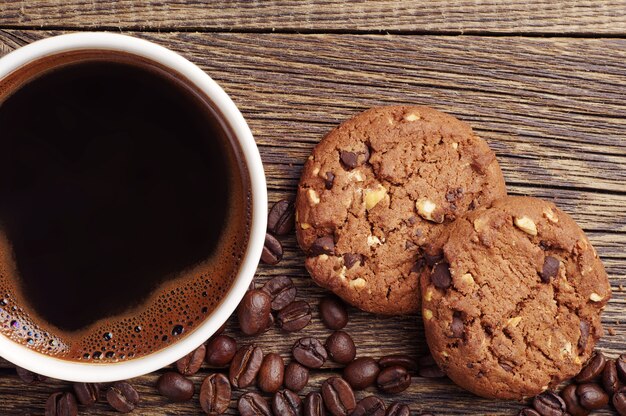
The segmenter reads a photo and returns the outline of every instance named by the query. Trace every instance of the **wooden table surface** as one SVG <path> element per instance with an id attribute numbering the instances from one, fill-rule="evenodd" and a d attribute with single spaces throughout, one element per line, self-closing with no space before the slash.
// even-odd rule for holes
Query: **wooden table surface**
<path id="1" fill-rule="evenodd" d="M 293 197 L 303 162 L 317 142 L 329 129 L 357 112 L 379 104 L 422 103 L 450 113 L 472 124 L 495 150 L 512 194 L 532 195 L 552 200 L 575 218 L 590 237 L 608 270 L 614 294 L 602 318 L 608 332 L 598 345 L 609 357 L 626 351 L 626 243 L 626 0 L 567 1 L 561 0 L 412 1 L 404 0 L 272 0 L 167 1 L 5 0 L 0 3 L 0 55 L 41 38 L 74 31 L 105 30 L 135 35 L 171 48 L 200 66 L 227 91 L 242 111 L 255 135 L 265 165 L 270 201 Z M 419 316 L 385 318 L 350 309 L 351 319 L 347 329 L 358 345 L 358 355 L 378 357 L 392 353 L 424 354 L 425 344 Z M 463 391 L 446 379 L 436 380 L 414 377 L 410 388 L 402 394 L 383 398 L 408 403 L 413 410 L 429 410 L 437 414 L 514 415 L 522 404 L 484 400 Z M 260 266 L 256 275 L 259 283 L 277 275 L 288 275 L 296 281 L 300 297 L 315 306 L 314 322 L 301 333 L 285 335 L 274 329 L 255 340 L 267 352 L 279 352 L 288 360 L 291 343 L 305 334 L 324 338 L 329 335 L 317 316 L 317 301 L 325 292 L 310 281 L 294 236 L 284 237 L 285 257 L 278 267 Z M 21 384 L 11 364 L 0 359 L 0 415 L 43 414 L 44 401 L 52 391 L 69 386 L 61 381 L 50 381 L 33 387 Z M 172 405 L 155 393 L 158 372 L 132 380 L 144 399 L 134 414 L 147 415 L 182 415 L 201 414 L 196 395 L 190 403 Z M 318 388 L 323 379 L 341 370 L 329 362 L 313 374 L 305 393 Z M 81 408 L 80 415 L 113 415 L 106 402 L 89 411 Z M 247 343 L 231 319 L 226 332 Z M 204 367 L 193 379 L 197 387 L 210 370 Z M 236 414 L 236 391 L 228 414 Z M 358 392 L 358 398 L 376 391 Z"/>

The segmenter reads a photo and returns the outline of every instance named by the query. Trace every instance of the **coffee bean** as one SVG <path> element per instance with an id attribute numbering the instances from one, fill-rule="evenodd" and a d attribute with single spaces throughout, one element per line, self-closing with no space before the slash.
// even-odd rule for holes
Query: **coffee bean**
<path id="1" fill-rule="evenodd" d="M 518 414 L 518 416 L 543 416 L 535 410 L 531 408 L 523 408 Z"/>
<path id="2" fill-rule="evenodd" d="M 609 397 L 601 387 L 601 386 L 595 383 L 585 383 L 577 386 L 576 391 L 576 395 L 578 396 L 581 406 L 589 410 L 596 410 L 602 408 L 607 405 L 609 401 Z"/>
<path id="3" fill-rule="evenodd" d="M 100 396 L 100 392 L 99 385 L 92 383 L 73 383 L 73 387 L 75 395 L 79 403 L 89 407 L 94 405 L 98 401 Z"/>
<path id="4" fill-rule="evenodd" d="M 286 332 L 296 332 L 307 326 L 311 320 L 311 308 L 307 301 L 294 301 L 282 309 L 277 315 L 276 323 L 279 328 Z"/>
<path id="5" fill-rule="evenodd" d="M 261 348 L 253 345 L 248 345 L 240 348 L 235 355 L 231 363 L 229 371 L 229 379 L 231 384 L 236 388 L 244 388 L 253 384 L 256 378 L 262 362 L 263 360 L 263 353 Z"/>
<path id="6" fill-rule="evenodd" d="M 274 393 L 278 391 L 283 384 L 284 374 L 284 363 L 282 357 L 276 353 L 269 353 L 264 358 L 258 373 L 257 382 L 259 389 L 268 393 Z"/>
<path id="7" fill-rule="evenodd" d="M 411 357 L 405 354 L 395 354 L 382 357 L 378 363 L 380 367 L 384 368 L 393 366 L 398 365 L 403 367 L 411 371 L 417 371 L 418 366 L 416 361 Z"/>
<path id="8" fill-rule="evenodd" d="M 615 360 L 607 360 L 607 361 L 602 374 L 602 383 L 605 390 L 609 395 L 612 395 L 619 390 L 620 383 L 617 372 Z"/>
<path id="9" fill-rule="evenodd" d="M 335 416 L 348 416 L 356 408 L 356 400 L 351 387 L 345 380 L 339 377 L 332 377 L 323 382 L 321 389 L 323 400 L 329 412 Z"/>
<path id="10" fill-rule="evenodd" d="M 78 413 L 78 409 L 75 397 L 71 392 L 56 392 L 49 396 L 45 405 L 45 416 L 76 416 Z"/>
<path id="11" fill-rule="evenodd" d="M 272 408 L 275 415 L 288 416 L 302 416 L 302 404 L 301 400 L 297 394 L 289 390 L 283 390 L 275 393 L 272 400 Z"/>
<path id="12" fill-rule="evenodd" d="M 626 354 L 621 354 L 616 360 L 616 368 L 618 373 L 618 377 L 620 378 L 622 382 L 626 383 Z"/>
<path id="13" fill-rule="evenodd" d="M 296 296 L 296 289 L 291 278 L 284 276 L 277 276 L 268 281 L 264 286 L 262 290 L 268 294 L 271 298 L 271 306 L 272 310 L 279 311 L 294 301 Z"/>
<path id="14" fill-rule="evenodd" d="M 283 254 L 283 248 L 280 242 L 270 233 L 266 233 L 264 246 L 262 252 L 261 256 L 261 260 L 265 263 L 270 265 L 274 265 L 278 263 L 282 260 Z"/>
<path id="15" fill-rule="evenodd" d="M 360 254 L 351 253 L 347 253 L 343 255 L 344 264 L 348 270 L 352 268 L 355 264 L 363 265 L 363 256 Z"/>
<path id="16" fill-rule="evenodd" d="M 280 200 L 274 204 L 269 213 L 267 227 L 268 231 L 275 235 L 280 236 L 288 234 L 293 230 L 295 211 L 293 202 L 288 200 Z"/>
<path id="17" fill-rule="evenodd" d="M 386 393 L 398 393 L 407 389 L 411 383 L 411 378 L 408 372 L 404 367 L 398 366 L 393 366 L 382 369 L 378 375 L 376 383 L 379 388 Z"/>
<path id="18" fill-rule="evenodd" d="M 320 317 L 325 326 L 330 329 L 335 330 L 343 329 L 347 325 L 349 317 L 345 304 L 337 296 L 326 296 L 321 299 L 319 306 Z"/>
<path id="19" fill-rule="evenodd" d="M 559 270 L 560 262 L 557 258 L 550 256 L 546 256 L 544 262 L 541 274 L 540 274 L 542 282 L 549 283 L 551 279 L 557 276 Z"/>
<path id="20" fill-rule="evenodd" d="M 343 378 L 356 390 L 361 390 L 373 385 L 375 382 L 380 372 L 380 368 L 376 361 L 369 357 L 361 357 L 346 366 L 343 372 Z"/>
<path id="21" fill-rule="evenodd" d="M 111 407 L 121 413 L 128 413 L 134 410 L 140 400 L 139 393 L 127 382 L 123 381 L 119 381 L 110 386 L 106 394 L 107 401 Z"/>
<path id="22" fill-rule="evenodd" d="M 309 376 L 309 370 L 305 367 L 298 363 L 293 361 L 285 368 L 284 383 L 286 388 L 295 392 L 299 392 L 305 387 L 308 382 Z"/>
<path id="23" fill-rule="evenodd" d="M 188 376 L 192 375 L 198 372 L 205 358 L 206 354 L 206 346 L 203 344 L 199 346 L 199 347 L 176 362 L 176 367 L 179 373 L 183 375 Z"/>
<path id="24" fill-rule="evenodd" d="M 304 416 L 325 416 L 326 412 L 321 394 L 316 392 L 310 392 L 305 398 L 303 405 L 303 412 Z"/>
<path id="25" fill-rule="evenodd" d="M 410 416 L 410 410 L 408 406 L 403 404 L 397 403 L 393 403 L 387 410 L 385 416 Z"/>
<path id="26" fill-rule="evenodd" d="M 343 331 L 334 331 L 327 339 L 325 345 L 331 359 L 336 362 L 342 364 L 347 364 L 354 360 L 356 353 L 356 347 L 350 335 Z"/>
<path id="27" fill-rule="evenodd" d="M 309 250 L 309 256 L 318 256 L 323 254 L 330 255 L 334 255 L 334 240 L 333 236 L 324 236 L 316 239 L 311 246 Z"/>
<path id="28" fill-rule="evenodd" d="M 431 355 L 427 355 L 419 358 L 418 361 L 419 370 L 418 372 L 419 376 L 427 378 L 439 378 L 447 376 L 444 371 L 439 368 L 435 361 Z"/>
<path id="29" fill-rule="evenodd" d="M 295 359 L 301 364 L 309 368 L 320 368 L 325 362 L 327 358 L 327 352 L 319 340 L 311 337 L 304 337 L 295 342 L 292 348 L 292 353 Z"/>
<path id="30" fill-rule="evenodd" d="M 328 190 L 332 189 L 332 188 L 334 184 L 335 175 L 331 172 L 329 171 L 330 172 L 326 172 L 325 187 Z"/>
<path id="31" fill-rule="evenodd" d="M 533 399 L 533 407 L 539 412 L 541 416 L 566 416 L 566 407 L 565 403 L 562 398 L 553 392 L 547 391 L 540 394 Z"/>
<path id="32" fill-rule="evenodd" d="M 464 334 L 464 323 L 461 317 L 456 313 L 453 317 L 451 325 L 452 337 L 455 338 L 463 338 Z"/>
<path id="33" fill-rule="evenodd" d="M 16 366 L 16 371 L 19 378 L 25 383 L 31 385 L 48 380 L 45 376 L 32 372 L 21 367 Z"/>
<path id="34" fill-rule="evenodd" d="M 260 334 L 268 327 L 271 313 L 271 297 L 264 290 L 257 289 L 247 291 L 237 309 L 238 322 L 242 332 L 246 335 L 251 336 Z"/>
<path id="35" fill-rule="evenodd" d="M 587 341 L 589 336 L 589 332 L 590 330 L 589 325 L 586 321 L 582 320 L 581 320 L 579 324 L 579 326 L 581 334 L 577 344 L 578 348 L 579 351 L 583 351 L 586 349 Z"/>
<path id="36" fill-rule="evenodd" d="M 621 388 L 616 394 L 613 395 L 612 402 L 613 405 L 620 416 L 626 416 L 626 387 Z"/>
<path id="37" fill-rule="evenodd" d="M 450 287 L 452 281 L 451 274 L 449 268 L 449 264 L 445 262 L 442 262 L 435 265 L 432 271 L 431 276 L 431 281 L 437 288 L 442 289 L 446 289 Z"/>
<path id="38" fill-rule="evenodd" d="M 566 405 L 567 412 L 572 416 L 586 416 L 591 412 L 580 405 L 579 397 L 576 394 L 576 384 L 571 384 L 562 389 L 561 395 Z"/>
<path id="39" fill-rule="evenodd" d="M 578 383 L 588 383 L 597 379 L 600 377 L 605 366 L 606 362 L 604 355 L 600 352 L 596 352 L 595 354 L 588 362 L 581 371 L 574 379 Z"/>
<path id="40" fill-rule="evenodd" d="M 386 411 L 384 403 L 382 400 L 375 396 L 368 396 L 359 401 L 350 416 L 386 416 Z"/>
<path id="41" fill-rule="evenodd" d="M 225 335 L 219 335 L 209 340 L 206 347 L 206 355 L 205 360 L 210 366 L 217 367 L 225 367 L 231 362 L 237 350 L 237 345 L 234 339 Z"/>
<path id="42" fill-rule="evenodd" d="M 173 402 L 181 402 L 189 400 L 193 397 L 194 391 L 194 383 L 177 372 L 166 372 L 159 377 L 156 384 L 157 389 L 161 395 Z"/>
<path id="43" fill-rule="evenodd" d="M 211 374 L 206 377 L 201 385 L 199 398 L 200 404 L 204 412 L 209 415 L 217 415 L 225 413 L 229 406 L 231 398 L 231 386 L 226 376 L 217 372 L 216 374 Z"/>
<path id="44" fill-rule="evenodd" d="M 238 405 L 238 410 L 241 416 L 273 416 L 273 414 L 267 400 L 257 393 L 253 392 L 249 392 L 244 394 L 239 398 Z"/>

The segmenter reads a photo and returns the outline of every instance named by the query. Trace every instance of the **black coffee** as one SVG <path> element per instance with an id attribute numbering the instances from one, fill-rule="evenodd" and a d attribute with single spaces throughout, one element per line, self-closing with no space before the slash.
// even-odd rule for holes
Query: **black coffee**
<path id="1" fill-rule="evenodd" d="M 44 353 L 75 360 L 98 359 L 120 360 L 140 356 L 157 350 L 189 332 L 209 314 L 229 289 L 247 242 L 250 211 L 247 172 L 229 132 L 206 100 L 173 74 L 129 56 L 100 56 L 92 54 L 42 63 L 21 80 L 0 81 L 0 289 L 1 320 L 3 333 Z"/>

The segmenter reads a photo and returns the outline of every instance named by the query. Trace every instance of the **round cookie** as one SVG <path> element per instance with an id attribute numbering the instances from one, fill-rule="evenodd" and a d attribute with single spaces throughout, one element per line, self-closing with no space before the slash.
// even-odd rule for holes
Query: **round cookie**
<path id="1" fill-rule="evenodd" d="M 493 152 L 484 141 L 475 135 L 469 125 L 431 108 L 415 106 L 390 106 L 370 109 L 345 122 L 333 130 L 316 146 L 304 167 L 298 189 L 296 205 L 296 225 L 298 242 L 307 256 L 305 264 L 315 282 L 321 286 L 330 289 L 351 304 L 366 311 L 383 314 L 404 314 L 418 311 L 420 303 L 418 275 L 424 267 L 423 252 L 455 218 L 506 194 L 503 177 Z"/>
<path id="2" fill-rule="evenodd" d="M 453 381 L 469 391 L 486 398 L 519 399 L 535 395 L 576 375 L 590 356 L 602 331 L 600 313 L 610 297 L 611 291 L 606 272 L 594 249 L 580 228 L 572 219 L 553 204 L 536 198 L 510 196 L 493 202 L 491 208 L 481 208 L 456 221 L 450 228 L 448 240 L 443 247 L 444 259 L 432 268 L 431 276 L 422 275 L 422 311 L 427 341 L 434 359 Z"/>

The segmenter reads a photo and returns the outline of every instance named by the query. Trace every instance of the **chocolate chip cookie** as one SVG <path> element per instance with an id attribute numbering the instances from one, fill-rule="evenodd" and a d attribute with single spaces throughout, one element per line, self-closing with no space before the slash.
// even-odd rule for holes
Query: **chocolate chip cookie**
<path id="1" fill-rule="evenodd" d="M 597 340 L 602 334 L 600 313 L 612 294 L 604 267 L 586 236 L 572 218 L 551 203 L 534 198 L 509 196 L 493 202 L 491 208 L 481 208 L 456 221 L 450 228 L 448 241 L 443 246 L 444 258 L 433 267 L 430 276 L 422 275 L 422 312 L 428 344 L 435 361 L 457 384 L 478 395 L 489 398 L 516 399 L 535 395 L 577 374 L 591 354 Z"/>
<path id="2" fill-rule="evenodd" d="M 345 122 L 330 132 L 315 148 L 305 164 L 298 189 L 296 205 L 296 224 L 298 241 L 307 256 L 305 264 L 315 282 L 331 290 L 358 308 L 379 314 L 403 314 L 420 310 L 419 274 L 434 257 L 427 254 L 441 249 L 439 234 L 457 217 L 506 194 L 504 180 L 493 152 L 484 141 L 475 135 L 469 125 L 431 108 L 416 106 L 390 106 L 370 109 Z"/>

